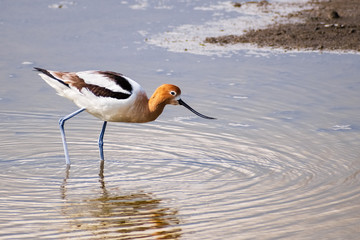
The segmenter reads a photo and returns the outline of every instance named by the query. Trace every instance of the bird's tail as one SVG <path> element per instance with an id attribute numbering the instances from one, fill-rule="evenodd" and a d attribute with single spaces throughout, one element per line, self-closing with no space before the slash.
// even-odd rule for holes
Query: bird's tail
<path id="1" fill-rule="evenodd" d="M 39 68 L 35 67 L 34 69 L 39 72 L 39 76 L 47 83 L 53 88 L 54 88 L 59 95 L 65 97 L 65 92 L 69 92 L 68 91 L 70 88 L 69 84 L 55 75 L 56 72 Z"/>
<path id="2" fill-rule="evenodd" d="M 69 84 L 68 84 L 62 80 L 58 78 L 51 73 L 52 72 L 41 68 L 35 67 L 33 68 L 41 73 L 39 75 L 50 85 L 55 88 L 53 85 L 54 84 L 49 82 L 53 82 L 48 80 L 52 79 L 50 80 L 55 80 L 60 83 L 67 87 L 69 87 Z"/>

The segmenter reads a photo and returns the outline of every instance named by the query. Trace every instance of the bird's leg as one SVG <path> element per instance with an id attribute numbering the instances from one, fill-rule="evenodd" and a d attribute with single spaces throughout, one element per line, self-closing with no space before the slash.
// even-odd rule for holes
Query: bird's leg
<path id="1" fill-rule="evenodd" d="M 104 121 L 100 135 L 98 141 L 99 149 L 100 153 L 100 157 L 102 161 L 104 160 L 103 145 L 104 144 L 103 139 L 105 131 L 107 125 L 107 121 Z"/>
<path id="2" fill-rule="evenodd" d="M 65 160 L 67 165 L 69 165 L 71 164 L 69 156 L 68 149 L 66 141 L 65 133 L 64 128 L 65 121 L 77 115 L 85 110 L 85 108 L 82 108 L 64 117 L 59 120 L 59 124 L 62 138 L 63 145 L 65 156 Z"/>

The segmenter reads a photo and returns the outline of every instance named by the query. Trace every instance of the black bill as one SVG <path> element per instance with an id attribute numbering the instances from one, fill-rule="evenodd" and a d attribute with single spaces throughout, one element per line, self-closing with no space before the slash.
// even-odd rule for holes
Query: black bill
<path id="1" fill-rule="evenodd" d="M 181 105 L 185 107 L 195 114 L 199 116 L 200 117 L 207 119 L 217 119 L 215 118 L 206 116 L 196 111 L 188 105 L 183 101 L 180 99 L 179 98 L 178 103 Z"/>

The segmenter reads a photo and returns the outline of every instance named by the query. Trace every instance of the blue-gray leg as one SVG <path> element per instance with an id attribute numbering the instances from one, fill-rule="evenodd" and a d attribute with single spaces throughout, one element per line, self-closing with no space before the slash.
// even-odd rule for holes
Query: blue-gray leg
<path id="1" fill-rule="evenodd" d="M 103 127 L 102 127 L 98 142 L 99 146 L 100 154 L 100 159 L 103 160 L 104 160 L 104 152 L 103 148 L 104 144 L 104 137 L 107 121 L 104 121 Z"/>
<path id="2" fill-rule="evenodd" d="M 104 121 L 102 128 L 102 130 L 99 137 L 98 142 L 100 154 L 100 157 L 102 161 L 104 160 L 103 145 L 104 144 L 103 139 L 105 131 L 107 125 L 107 121 Z"/>
<path id="3" fill-rule="evenodd" d="M 65 121 L 77 115 L 85 110 L 85 108 L 82 108 L 64 117 L 59 120 L 59 124 L 62 138 L 63 145 L 65 156 L 65 160 L 67 165 L 69 165 L 71 164 L 69 156 L 68 149 L 66 141 L 65 133 L 64 128 Z"/>

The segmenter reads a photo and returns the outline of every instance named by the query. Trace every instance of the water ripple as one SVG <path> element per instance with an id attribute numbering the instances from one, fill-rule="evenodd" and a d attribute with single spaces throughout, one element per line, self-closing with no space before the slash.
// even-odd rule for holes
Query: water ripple
<path id="1" fill-rule="evenodd" d="M 242 232 L 242 239 L 256 235 L 260 238 L 286 238 L 306 227 L 312 231 L 300 235 L 308 238 L 313 231 L 323 232 L 332 227 L 342 227 L 353 232 L 355 227 L 351 216 L 360 209 L 357 204 L 360 194 L 357 186 L 359 182 L 359 169 L 352 169 L 353 162 L 338 161 L 338 149 L 321 144 L 321 139 L 312 139 L 300 145 L 297 140 L 285 138 L 290 129 L 278 130 L 279 136 L 267 136 L 264 129 L 254 128 L 245 131 L 241 128 L 233 128 L 226 123 L 220 126 L 207 125 L 192 118 L 187 118 L 141 125 L 109 124 L 105 140 L 105 164 L 99 164 L 96 140 L 102 123 L 90 118 L 85 117 L 69 122 L 67 129 L 70 153 L 73 163 L 71 169 L 64 169 L 64 159 L 56 116 L 52 114 L 46 116 L 30 113 L 9 113 L 3 115 L 1 124 L 6 130 L 7 137 L 0 140 L 3 173 L 0 178 L 2 196 L 0 210 L 10 221 L 0 220 L 0 226 L 18 239 L 38 238 L 57 239 L 75 238 L 80 239 L 100 239 L 104 238 L 127 239 L 137 238 L 142 239 L 167 238 L 174 239 L 212 239 L 219 234 L 220 228 L 224 237 L 230 239 Z M 24 124 L 13 125 L 14 120 Z M 339 222 L 346 215 L 347 221 Z M 292 130 L 298 134 L 303 134 L 299 131 Z M 33 231 L 26 231 L 30 226 Z"/>

